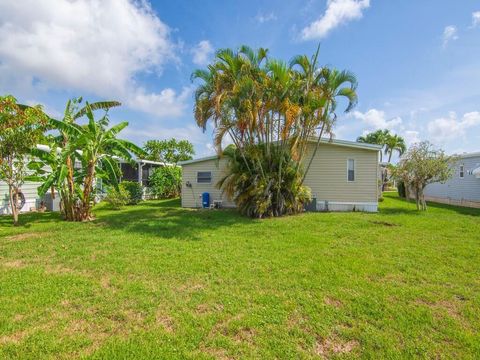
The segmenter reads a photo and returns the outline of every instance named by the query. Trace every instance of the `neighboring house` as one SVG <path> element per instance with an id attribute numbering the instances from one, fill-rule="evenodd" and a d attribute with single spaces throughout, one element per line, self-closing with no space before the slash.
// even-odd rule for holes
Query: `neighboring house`
<path id="1" fill-rule="evenodd" d="M 136 165 L 132 165 L 122 160 L 119 160 L 122 175 L 121 180 L 140 182 L 145 189 L 148 185 L 148 178 L 155 168 L 160 166 L 171 165 L 160 162 L 139 159 L 135 161 Z M 20 190 L 23 194 L 25 198 L 25 204 L 21 210 L 21 212 L 26 212 L 39 209 L 43 200 L 48 210 L 58 209 L 58 205 L 54 207 L 52 203 L 50 193 L 48 193 L 43 197 L 39 197 L 37 190 L 41 183 L 37 182 L 27 182 L 22 185 Z M 11 214 L 10 210 L 8 186 L 5 182 L 0 181 L 0 214 Z M 98 184 L 100 193 L 106 193 L 101 183 Z M 50 150 L 43 145 L 39 145 L 38 148 L 48 152 Z M 146 191 L 144 193 L 144 197 L 148 197 Z M 98 199 L 102 199 L 101 194 Z M 81 166 L 79 163 L 75 166 Z"/>
<path id="2" fill-rule="evenodd" d="M 304 183 L 311 188 L 314 201 L 311 210 L 350 211 L 358 211 L 377 212 L 379 191 L 378 185 L 379 173 L 379 152 L 382 146 L 339 140 L 322 140 Z M 209 193 L 210 203 L 221 201 L 222 207 L 235 207 L 234 203 L 228 199 L 216 185 L 225 173 L 227 159 L 214 156 L 179 163 L 182 167 L 182 207 L 198 208 L 202 206 L 202 193 Z M 312 140 L 309 146 L 309 154 L 312 154 L 316 144 L 316 140 Z M 311 156 L 307 155 L 304 160 L 309 161 Z"/>
<path id="3" fill-rule="evenodd" d="M 25 198 L 25 204 L 21 210 L 21 212 L 27 212 L 34 209 L 38 209 L 43 198 L 40 197 L 37 192 L 37 188 L 41 185 L 41 183 L 35 182 L 26 182 L 21 186 L 21 191 Z M 10 214 L 9 192 L 8 185 L 4 182 L 0 180 L 0 214 Z"/>
<path id="4" fill-rule="evenodd" d="M 147 187 L 149 186 L 149 177 L 153 172 L 156 168 L 166 166 L 173 166 L 172 164 L 154 161 L 138 159 L 135 161 L 135 165 L 132 164 L 123 160 L 119 160 L 121 170 L 122 174 L 121 180 L 138 182 L 142 184 L 142 186 Z"/>
<path id="5" fill-rule="evenodd" d="M 424 192 L 426 199 L 431 201 L 455 205 L 480 208 L 480 152 L 458 155 L 459 159 L 454 165 L 454 172 L 451 179 L 444 183 L 434 183 L 427 186 Z"/>

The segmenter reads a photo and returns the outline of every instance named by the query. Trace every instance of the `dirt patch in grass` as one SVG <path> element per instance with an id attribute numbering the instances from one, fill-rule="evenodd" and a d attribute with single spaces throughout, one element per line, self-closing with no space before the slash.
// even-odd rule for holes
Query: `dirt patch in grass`
<path id="1" fill-rule="evenodd" d="M 335 337 L 331 338 L 320 338 L 316 341 L 314 350 L 315 354 L 324 357 L 329 357 L 333 355 L 346 354 L 351 352 L 359 347 L 359 342 L 355 340 L 345 341 Z"/>
<path id="2" fill-rule="evenodd" d="M 392 223 L 384 221 L 370 221 L 372 224 L 385 226 L 388 227 L 396 227 L 401 225 L 393 223 Z"/>
<path id="3" fill-rule="evenodd" d="M 340 308 L 344 305 L 343 304 L 340 300 L 330 297 L 325 297 L 324 301 L 326 305 L 332 306 L 336 308 Z"/>
<path id="4" fill-rule="evenodd" d="M 12 261 L 7 261 L 2 263 L 2 265 L 8 268 L 23 268 L 26 266 L 24 262 L 21 260 L 10 260 Z"/>
<path id="5" fill-rule="evenodd" d="M 24 330 L 21 330 L 9 335 L 0 336 L 0 344 L 6 345 L 11 344 L 18 344 L 28 335 L 28 331 Z"/>
<path id="6" fill-rule="evenodd" d="M 218 348 L 208 347 L 204 345 L 201 345 L 198 350 L 204 354 L 206 354 L 215 359 L 222 360 L 230 360 L 235 358 L 229 356 L 228 355 L 225 349 Z"/>
<path id="7" fill-rule="evenodd" d="M 56 265 L 47 265 L 45 268 L 46 275 L 47 274 L 55 275 L 62 274 L 72 274 L 77 272 L 75 270 L 65 266 L 58 264 Z"/>
<path id="8" fill-rule="evenodd" d="M 24 240 L 38 238 L 42 236 L 42 233 L 23 233 L 21 234 L 13 235 L 5 237 L 6 240 L 11 241 L 22 241 Z"/>
<path id="9" fill-rule="evenodd" d="M 238 330 L 237 330 L 233 336 L 234 341 L 238 342 L 239 343 L 244 343 L 253 344 L 254 342 L 255 334 L 256 336 L 255 330 L 248 327 L 246 327 Z"/>
<path id="10" fill-rule="evenodd" d="M 175 323 L 172 317 L 168 315 L 163 311 L 157 311 L 155 318 L 156 319 L 156 323 L 163 327 L 164 330 L 169 333 L 173 333 L 175 330 Z"/>
<path id="11" fill-rule="evenodd" d="M 115 292 L 116 290 L 116 288 L 112 285 L 111 280 L 109 276 L 102 276 L 100 279 L 100 284 L 103 289 L 113 291 L 111 292 Z"/>
<path id="12" fill-rule="evenodd" d="M 212 313 L 217 312 L 223 311 L 224 308 L 223 305 L 219 304 L 199 304 L 195 309 L 195 313 L 198 315 L 207 315 Z"/>
<path id="13" fill-rule="evenodd" d="M 416 304 L 425 306 L 433 310 L 435 315 L 438 315 L 439 312 L 447 312 L 448 316 L 456 320 L 463 321 L 464 320 L 460 312 L 457 304 L 453 301 L 442 300 L 435 302 L 431 302 L 421 299 L 417 299 L 415 302 Z"/>
<path id="14" fill-rule="evenodd" d="M 188 282 L 178 287 L 178 291 L 181 292 L 190 293 L 194 293 L 202 290 L 206 287 L 203 284 L 199 283 L 192 282 Z"/>

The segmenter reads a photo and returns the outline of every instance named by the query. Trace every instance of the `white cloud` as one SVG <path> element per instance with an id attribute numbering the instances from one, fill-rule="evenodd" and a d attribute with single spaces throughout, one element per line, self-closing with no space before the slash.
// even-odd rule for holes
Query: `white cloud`
<path id="1" fill-rule="evenodd" d="M 193 62 L 197 65 L 203 66 L 208 64 L 211 55 L 213 54 L 214 50 L 213 46 L 211 44 L 208 40 L 201 40 L 192 50 L 193 58 Z"/>
<path id="2" fill-rule="evenodd" d="M 256 21 L 261 24 L 271 21 L 277 20 L 277 16 L 272 12 L 268 13 L 258 13 L 255 18 Z"/>
<path id="3" fill-rule="evenodd" d="M 403 138 L 404 138 L 407 145 L 408 146 L 412 145 L 413 144 L 421 142 L 420 134 L 419 131 L 411 130 L 407 130 L 403 132 Z"/>
<path id="4" fill-rule="evenodd" d="M 126 100 L 126 104 L 132 108 L 161 117 L 178 117 L 182 115 L 187 105 L 186 102 L 192 93 L 192 88 L 188 87 L 184 87 L 181 93 L 177 94 L 175 90 L 168 88 L 164 89 L 158 93 L 149 93 L 141 88 L 137 89 L 136 92 L 131 94 L 129 99 Z"/>
<path id="5" fill-rule="evenodd" d="M 135 79 L 137 75 L 148 72 L 160 74 L 165 63 L 178 61 L 175 54 L 176 46 L 171 40 L 169 27 L 160 20 L 151 9 L 147 1 L 113 0 L 83 0 L 79 1 L 59 0 L 26 0 L 21 2 L 0 1 L 0 62 L 3 67 L 15 75 L 0 78 L 0 86 L 7 88 L 14 88 L 16 79 L 29 82 L 31 87 L 40 87 L 44 89 L 65 90 L 84 92 L 105 98 L 115 98 L 136 109 L 145 110 L 146 99 L 158 106 L 148 111 L 160 116 L 165 115 L 178 114 L 184 100 L 182 94 L 178 95 L 171 89 L 166 89 L 158 93 L 148 93 L 138 85 Z"/>
<path id="6" fill-rule="evenodd" d="M 358 111 L 354 111 L 351 116 L 359 120 L 363 121 L 368 128 L 367 132 L 374 131 L 380 129 L 386 129 L 393 130 L 403 123 L 401 117 L 395 117 L 391 119 L 387 120 L 384 111 L 378 110 L 373 108 L 364 113 Z"/>
<path id="7" fill-rule="evenodd" d="M 480 11 L 476 11 L 472 13 L 472 27 L 476 27 L 476 26 L 480 25 Z"/>
<path id="8" fill-rule="evenodd" d="M 445 48 L 451 40 L 452 41 L 457 40 L 458 38 L 458 32 L 456 26 L 450 25 L 448 26 L 446 26 L 444 30 L 442 40 L 443 38 L 443 47 Z"/>
<path id="9" fill-rule="evenodd" d="M 465 113 L 461 119 L 458 119 L 455 112 L 450 112 L 449 117 L 438 118 L 429 122 L 427 125 L 428 132 L 433 141 L 442 143 L 454 140 L 461 140 L 465 138 L 467 131 L 480 125 L 480 112 L 476 111 L 474 112 Z"/>
<path id="10" fill-rule="evenodd" d="M 349 21 L 361 18 L 363 15 L 362 11 L 370 6 L 370 0 L 327 0 L 327 8 L 324 14 L 317 20 L 313 22 L 303 29 L 301 36 L 303 40 L 320 39 L 326 37 L 329 32 L 335 28 Z"/>

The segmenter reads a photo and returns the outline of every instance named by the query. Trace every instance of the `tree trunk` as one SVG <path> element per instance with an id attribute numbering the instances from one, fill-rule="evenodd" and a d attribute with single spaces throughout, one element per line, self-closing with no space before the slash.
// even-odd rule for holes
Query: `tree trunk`
<path id="1" fill-rule="evenodd" d="M 423 211 L 426 211 L 427 210 L 427 206 L 424 193 L 424 189 L 422 187 L 421 192 L 422 208 Z"/>
<path id="2" fill-rule="evenodd" d="M 90 220 L 90 211 L 91 206 L 90 197 L 92 193 L 92 188 L 95 175 L 95 162 L 91 161 L 88 165 L 87 170 L 87 174 L 84 181 L 83 197 L 82 201 L 81 212 L 81 220 L 84 221 Z"/>
<path id="3" fill-rule="evenodd" d="M 19 225 L 18 220 L 18 211 L 17 206 L 18 200 L 16 190 L 13 185 L 9 184 L 9 198 L 13 219 L 13 223 L 14 227 Z"/>
<path id="4" fill-rule="evenodd" d="M 74 198 L 74 191 L 73 170 L 73 166 L 72 161 L 69 155 L 66 160 L 66 165 L 68 170 L 67 177 L 67 190 L 66 195 L 64 202 L 64 209 L 67 222 L 68 221 L 75 221 L 77 217 L 75 213 Z"/>
<path id="5" fill-rule="evenodd" d="M 417 210 L 420 210 L 420 191 L 418 186 L 415 186 L 415 190 L 416 204 Z"/>

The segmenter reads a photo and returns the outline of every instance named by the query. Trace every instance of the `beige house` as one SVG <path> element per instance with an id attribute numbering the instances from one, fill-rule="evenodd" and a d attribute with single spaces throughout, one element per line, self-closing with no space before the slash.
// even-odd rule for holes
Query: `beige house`
<path id="1" fill-rule="evenodd" d="M 341 140 L 330 140 L 326 139 L 321 142 L 304 183 L 311 188 L 313 203 L 312 210 L 325 211 L 358 211 L 377 212 L 379 191 L 378 185 L 379 173 L 379 156 L 380 146 Z M 209 193 L 210 204 L 219 203 L 224 207 L 235 207 L 234 203 L 225 197 L 221 190 L 216 187 L 217 182 L 223 177 L 228 159 L 213 156 L 187 161 L 181 163 L 183 175 L 182 184 L 182 206 L 193 208 L 202 207 L 202 193 Z M 312 140 L 309 151 L 313 152 L 316 142 Z M 311 158 L 307 154 L 306 161 Z"/>

